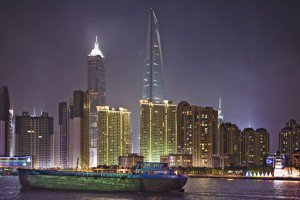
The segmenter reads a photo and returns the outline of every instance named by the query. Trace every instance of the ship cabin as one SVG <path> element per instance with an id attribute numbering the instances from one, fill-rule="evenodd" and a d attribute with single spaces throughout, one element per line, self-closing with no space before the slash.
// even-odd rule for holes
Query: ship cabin
<path id="1" fill-rule="evenodd" d="M 136 165 L 136 170 L 135 170 L 137 174 L 141 174 L 156 175 L 167 175 L 174 174 L 174 170 L 170 169 L 168 163 L 152 162 L 137 162 Z"/>

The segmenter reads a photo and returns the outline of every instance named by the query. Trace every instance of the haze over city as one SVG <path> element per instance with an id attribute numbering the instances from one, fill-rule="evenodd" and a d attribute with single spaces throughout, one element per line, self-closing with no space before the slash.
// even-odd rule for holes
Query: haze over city
<path id="1" fill-rule="evenodd" d="M 0 23 L 2 27 L 0 35 L 0 64 L 1 68 L 0 85 L 7 85 L 16 115 L 20 115 L 22 111 L 36 112 L 47 111 L 54 117 L 57 131 L 58 102 L 66 100 L 77 89 L 87 90 L 87 56 L 90 52 L 97 36 L 101 50 L 106 60 L 106 73 L 107 101 L 109 105 L 127 107 L 131 112 L 133 151 L 138 151 L 139 117 L 139 100 L 141 96 L 146 39 L 149 7 L 154 9 L 159 21 L 164 63 L 164 72 L 166 99 L 173 100 L 177 103 L 184 100 L 195 105 L 217 107 L 219 98 L 223 99 L 222 110 L 226 121 L 235 123 L 242 129 L 249 126 L 256 128 L 264 127 L 270 132 L 271 152 L 278 151 L 278 133 L 288 120 L 294 118 L 299 121 L 300 111 L 299 77 L 300 51 L 300 6 L 298 2 L 284 4 L 280 1 L 246 1 L 242 3 L 238 1 L 104 1 L 73 1 L 67 2 L 53 1 L 49 2 L 29 1 L 0 1 Z"/>

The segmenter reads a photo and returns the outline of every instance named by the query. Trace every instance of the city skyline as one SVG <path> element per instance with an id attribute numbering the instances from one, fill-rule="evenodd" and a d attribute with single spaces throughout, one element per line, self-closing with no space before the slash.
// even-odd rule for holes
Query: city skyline
<path id="1" fill-rule="evenodd" d="M 251 15 L 243 14 L 236 11 L 231 15 L 225 10 L 214 11 L 228 5 L 220 3 L 213 5 L 206 2 L 194 3 L 197 8 L 204 6 L 200 15 L 206 16 L 208 21 L 203 20 L 197 23 L 191 23 L 189 17 L 194 15 L 198 16 L 196 12 L 186 13 L 188 16 L 178 16 L 180 5 L 187 9 L 184 2 L 179 5 L 172 5 L 173 10 L 166 8 L 167 3 L 160 3 L 158 7 L 152 3 L 140 4 L 136 2 L 136 13 L 132 14 L 122 9 L 113 3 L 105 6 L 116 8 L 121 13 L 117 15 L 108 11 L 103 13 L 105 20 L 100 18 L 96 20 L 92 15 L 85 14 L 79 28 L 84 30 L 74 34 L 74 20 L 55 9 L 55 5 L 50 3 L 50 11 L 46 11 L 46 6 L 39 9 L 24 5 L 26 18 L 21 19 L 22 14 L 3 23 L 8 27 L 4 32 L 3 50 L 0 50 L 0 62 L 1 68 L 5 73 L 0 74 L 1 85 L 9 86 L 11 99 L 18 115 L 23 111 L 44 110 L 50 113 L 55 119 L 55 129 L 57 134 L 58 118 L 57 103 L 65 99 L 67 94 L 71 97 L 71 91 L 86 88 L 86 57 L 97 34 L 100 38 L 101 46 L 107 60 L 107 78 L 108 104 L 112 105 L 128 107 L 132 114 L 133 133 L 136 137 L 139 132 L 138 101 L 141 96 L 141 90 L 144 50 L 147 28 L 147 15 L 149 7 L 153 7 L 159 17 L 165 62 L 165 75 L 166 99 L 175 100 L 176 104 L 185 100 L 194 105 L 205 106 L 212 106 L 217 110 L 218 98 L 222 96 L 225 121 L 229 121 L 238 125 L 240 129 L 244 129 L 250 122 L 254 129 L 264 127 L 270 132 L 271 144 L 271 152 L 278 150 L 278 135 L 285 122 L 293 118 L 299 121 L 299 95 L 295 93 L 299 81 L 296 75 L 299 70 L 299 60 L 296 53 L 300 42 L 295 33 L 300 32 L 294 23 L 297 9 L 286 5 L 282 9 L 278 3 L 272 4 L 273 8 L 281 9 L 282 13 L 272 13 L 269 9 L 268 17 L 275 17 L 279 14 L 282 18 L 285 12 L 293 10 L 289 15 L 273 24 L 268 23 L 269 18 L 259 21 L 261 12 L 269 8 L 259 8 L 257 4 L 249 5 L 257 9 L 251 21 Z M 66 24 L 70 23 L 64 31 L 53 29 L 54 38 L 50 38 L 43 29 L 44 25 L 35 20 L 32 24 L 36 27 L 32 32 L 23 27 L 20 23 L 28 24 L 33 16 L 46 18 L 58 12 Z M 232 19 L 235 23 L 226 21 L 227 26 L 219 27 L 225 35 L 220 35 L 215 32 L 223 19 L 213 18 L 215 15 L 220 16 L 224 15 L 225 19 Z M 13 29 L 9 28 L 11 21 L 19 24 L 22 34 L 8 36 Z M 252 22 L 252 26 L 237 25 L 236 14 L 241 14 L 243 20 Z M 7 17 L 9 12 L 14 12 L 9 3 L 0 8 L 3 17 Z M 191 40 L 197 38 L 197 45 L 205 46 L 199 49 L 193 46 L 195 42 L 182 38 L 180 34 L 187 34 Z M 269 34 L 264 32 L 264 25 L 270 26 L 274 31 L 269 39 Z M 58 26 L 56 18 L 49 20 L 50 27 Z M 245 5 L 234 4 L 233 7 L 248 11 Z M 134 22 L 137 17 L 136 25 L 125 30 L 126 24 Z M 175 24 L 172 19 L 182 17 L 180 26 Z M 72 13 L 79 5 L 75 3 L 68 11 Z M 287 32 L 291 38 L 281 38 L 279 35 Z M 195 27 L 199 28 L 196 32 L 204 37 L 198 40 L 198 35 L 194 35 Z M 93 8 L 87 6 L 85 9 L 91 9 L 94 15 L 99 7 Z M 132 141 L 135 145 L 134 149 L 136 153 L 138 141 Z M 121 19 L 122 14 L 130 15 L 125 19 Z M 27 52 L 21 51 L 24 47 L 28 47 Z M 180 51 L 183 45 L 187 52 Z M 206 29 L 199 29 L 201 23 Z M 31 47 L 26 43 L 34 41 Z M 237 44 L 227 45 L 236 40 Z M 131 51 L 127 50 L 130 44 L 135 47 L 130 47 Z M 185 27 L 186 32 L 182 31 L 181 26 Z M 282 27 L 287 25 L 288 29 L 283 30 Z M 71 34 L 64 36 L 63 31 Z M 188 67 L 195 64 L 199 67 Z M 193 86 L 193 90 L 189 90 L 189 86 Z M 138 34 L 132 34 L 136 29 Z M 211 38 L 208 33 L 214 33 Z M 124 41 L 125 35 L 129 41 Z M 12 54 L 14 59 L 8 59 Z M 33 14 L 27 13 L 32 9 Z M 127 33 L 120 32 L 121 28 Z M 30 38 L 36 34 L 37 38 Z M 24 46 L 18 49 L 17 45 Z M 220 67 L 221 63 L 225 68 Z M 243 28 L 247 30 L 238 30 Z"/>

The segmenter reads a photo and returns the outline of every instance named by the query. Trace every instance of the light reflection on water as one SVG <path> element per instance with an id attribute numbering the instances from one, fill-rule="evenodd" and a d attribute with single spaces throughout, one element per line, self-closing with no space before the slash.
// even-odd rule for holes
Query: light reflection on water
<path id="1" fill-rule="evenodd" d="M 171 199 L 186 199 L 190 200 L 199 199 L 207 200 L 216 199 L 300 199 L 300 182 L 296 181 L 283 181 L 261 180 L 244 180 L 240 179 L 230 180 L 225 179 L 193 178 L 189 179 L 184 193 L 177 192 L 163 193 L 108 193 L 90 192 L 58 190 L 36 189 L 22 189 L 19 185 L 17 177 L 0 177 L 0 199 L 53 199 L 57 200 L 62 199 L 64 200 L 73 199 L 85 200 L 92 199 L 100 200 L 105 199 L 148 199 L 152 200 Z"/>

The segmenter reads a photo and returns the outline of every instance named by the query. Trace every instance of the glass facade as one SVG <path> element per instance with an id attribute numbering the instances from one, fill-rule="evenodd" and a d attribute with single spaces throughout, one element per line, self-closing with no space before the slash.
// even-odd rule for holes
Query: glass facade
<path id="1" fill-rule="evenodd" d="M 96 36 L 96 42 L 95 40 L 94 48 L 88 56 L 88 80 L 89 102 L 89 106 L 90 110 L 89 117 L 89 124 L 90 150 L 90 155 L 91 153 L 90 162 L 92 167 L 96 167 L 97 159 L 97 153 L 96 155 L 98 144 L 97 146 L 98 135 L 97 124 L 98 118 L 96 106 L 106 106 L 106 95 L 105 78 L 105 74 L 104 57 L 101 51 L 100 51 L 98 42 Z"/>
<path id="2" fill-rule="evenodd" d="M 142 100 L 149 100 L 155 103 L 162 102 L 165 98 L 164 86 L 163 71 L 163 63 L 161 46 L 159 30 L 158 23 L 157 19 L 153 10 L 151 8 L 150 12 L 148 28 L 147 39 L 146 52 L 145 65 L 143 77 Z"/>

